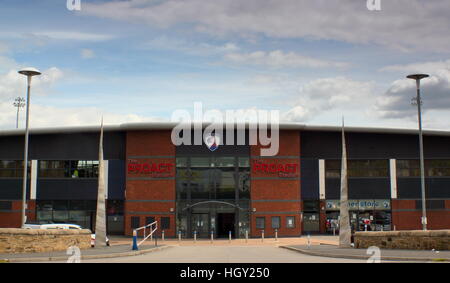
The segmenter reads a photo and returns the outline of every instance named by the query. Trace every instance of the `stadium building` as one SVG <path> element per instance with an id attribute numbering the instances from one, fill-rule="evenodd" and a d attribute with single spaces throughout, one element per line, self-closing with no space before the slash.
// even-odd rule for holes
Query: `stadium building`
<path id="1" fill-rule="evenodd" d="M 216 237 L 227 237 L 230 230 L 233 237 L 244 237 L 246 229 L 251 237 L 260 237 L 262 230 L 268 238 L 277 230 L 280 237 L 297 236 L 313 233 L 332 233 L 339 215 L 341 144 L 341 128 L 312 126 L 300 124 L 280 124 L 280 145 L 278 156 L 262 157 L 258 145 L 221 145 L 212 152 L 206 145 L 173 145 L 171 138 L 172 123 L 141 123 L 105 127 L 104 146 L 104 157 L 106 161 L 107 211 L 107 234 L 132 235 L 132 229 L 156 220 L 167 237 L 175 237 L 179 231 L 186 237 L 191 237 L 196 230 L 199 237 L 208 237 L 212 230 Z M 353 230 L 392 230 L 421 229 L 421 201 L 418 134 L 416 130 L 347 127 L 346 142 L 348 153 L 350 214 Z M 98 172 L 99 127 L 31 129 L 29 152 L 30 163 L 27 197 L 27 217 L 29 221 L 64 223 L 74 223 L 93 230 L 95 224 Z M 424 131 L 427 212 L 429 229 L 450 229 L 450 132 L 438 131 Z M 19 227 L 21 212 L 24 130 L 0 131 L 0 227 Z"/>

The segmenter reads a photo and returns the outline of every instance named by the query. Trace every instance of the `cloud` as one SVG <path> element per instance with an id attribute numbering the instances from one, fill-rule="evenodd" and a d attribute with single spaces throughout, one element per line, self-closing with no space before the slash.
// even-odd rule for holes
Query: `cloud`
<path id="1" fill-rule="evenodd" d="M 239 47 L 235 44 L 231 42 L 228 42 L 222 45 L 215 45 L 203 42 L 199 43 L 183 39 L 167 37 L 168 36 L 161 36 L 154 39 L 150 40 L 139 46 L 139 48 L 150 49 L 176 51 L 191 55 L 200 56 L 206 56 L 222 54 L 239 50 Z"/>
<path id="2" fill-rule="evenodd" d="M 143 122 L 162 121 L 163 119 L 148 117 L 132 114 L 122 114 L 112 113 L 99 108 L 93 107 L 65 108 L 47 106 L 32 104 L 30 107 L 30 127 L 34 128 L 39 127 L 57 127 L 78 126 L 99 125 L 103 116 L 105 124 L 118 124 L 132 122 Z M 0 129 L 14 128 L 16 121 L 16 108 L 12 107 L 12 102 L 0 102 L 0 110 L 2 114 L 0 117 Z M 24 114 L 21 112 L 19 124 L 21 128 L 24 126 Z"/>
<path id="3" fill-rule="evenodd" d="M 301 55 L 293 52 L 286 53 L 280 50 L 276 50 L 270 52 L 258 51 L 250 53 L 229 53 L 224 56 L 224 61 L 236 64 L 266 66 L 274 68 L 296 68 L 300 67 L 319 68 L 341 68 L 348 67 L 349 64 L 342 62 L 336 62 L 323 60 Z"/>
<path id="4" fill-rule="evenodd" d="M 22 39 L 30 42 L 38 46 L 42 46 L 47 44 L 51 40 L 59 40 L 82 41 L 98 42 L 107 41 L 115 38 L 115 36 L 110 34 L 94 33 L 85 32 L 77 31 L 73 31 L 47 30 L 49 31 L 27 32 L 16 31 L 14 32 L 0 32 L 0 38 L 17 39 Z"/>
<path id="5" fill-rule="evenodd" d="M 45 31 L 41 32 L 37 32 L 31 33 L 34 35 L 40 37 L 59 40 L 67 40 L 88 41 L 97 42 L 110 40 L 114 38 L 114 36 L 113 35 L 105 34 L 91 33 L 72 31 Z"/>
<path id="6" fill-rule="evenodd" d="M 406 74 L 415 73 L 434 73 L 437 71 L 444 69 L 450 69 L 450 58 L 449 60 L 445 60 L 428 62 L 415 63 L 404 65 L 392 65 L 381 68 L 379 71 L 390 72 L 402 72 Z"/>
<path id="7" fill-rule="evenodd" d="M 80 53 L 82 59 L 91 59 L 95 57 L 95 54 L 93 50 L 89 49 L 82 49 Z"/>
<path id="8" fill-rule="evenodd" d="M 11 102 L 15 97 L 20 96 L 24 96 L 26 93 L 26 77 L 17 73 L 17 70 L 11 70 L 6 73 L 0 75 L 0 102 Z M 53 67 L 46 70 L 42 71 L 42 75 L 33 78 L 32 83 L 33 90 L 33 94 L 38 95 L 45 95 L 50 88 L 58 81 L 64 76 L 63 71 L 55 67 Z"/>
<path id="9" fill-rule="evenodd" d="M 417 115 L 417 107 L 411 106 L 411 99 L 416 96 L 416 87 L 415 82 L 409 79 L 402 79 L 393 82 L 389 89 L 378 99 L 374 109 L 374 113 L 383 118 L 393 118 L 397 119 L 408 118 L 415 118 Z M 423 112 L 434 110 L 450 110 L 450 69 L 439 69 L 433 71 L 430 77 L 421 81 L 421 93 L 423 104 Z"/>
<path id="10" fill-rule="evenodd" d="M 229 0 L 215 1 L 193 0 L 131 0 L 121 1 L 90 3 L 83 3 L 81 14 L 148 25 L 154 28 L 163 28 L 177 27 L 217 36 L 238 35 L 246 38 L 258 35 L 274 38 L 301 38 L 317 40 L 333 40 L 361 44 L 373 43 L 404 51 L 421 50 L 444 52 L 448 53 L 450 49 L 449 31 L 450 25 L 450 7 L 447 0 L 435 0 L 431 3 L 427 1 L 413 0 L 382 1 L 382 10 L 377 12 L 369 11 L 366 6 L 366 1 L 342 0 L 285 0 L 281 3 L 277 0 Z"/>
<path id="11" fill-rule="evenodd" d="M 343 113 L 357 109 L 364 112 L 365 108 L 370 109 L 371 101 L 375 100 L 373 88 L 375 83 L 358 81 L 350 79 L 340 76 L 340 77 L 316 79 L 302 86 L 299 91 L 298 96 L 301 98 L 293 104 L 296 104 L 284 114 L 282 116 L 285 121 L 294 122 L 304 122 L 314 117 L 325 114 L 330 111 L 334 111 Z"/>

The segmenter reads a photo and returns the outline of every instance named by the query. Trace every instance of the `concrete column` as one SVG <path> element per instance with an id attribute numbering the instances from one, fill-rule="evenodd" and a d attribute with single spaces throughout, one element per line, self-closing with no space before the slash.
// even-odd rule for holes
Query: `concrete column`
<path id="1" fill-rule="evenodd" d="M 325 184 L 325 160 L 321 159 L 319 161 L 319 196 L 320 200 L 324 200 L 326 199 Z"/>
<path id="2" fill-rule="evenodd" d="M 37 177 L 38 161 L 36 160 L 31 160 L 31 165 L 30 172 L 31 170 L 30 183 L 30 200 L 36 200 L 37 190 Z"/>
<path id="3" fill-rule="evenodd" d="M 391 193 L 391 199 L 397 199 L 397 180 L 396 163 L 396 159 L 390 159 L 390 175 Z"/>

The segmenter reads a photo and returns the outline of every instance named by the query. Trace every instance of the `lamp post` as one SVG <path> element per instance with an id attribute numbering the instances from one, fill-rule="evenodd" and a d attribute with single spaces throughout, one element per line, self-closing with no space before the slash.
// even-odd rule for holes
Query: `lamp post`
<path id="1" fill-rule="evenodd" d="M 424 162 L 423 141 L 422 126 L 421 107 L 421 103 L 422 103 L 420 95 L 420 80 L 430 76 L 426 74 L 413 74 L 407 76 L 407 78 L 415 80 L 416 82 L 417 95 L 416 100 L 418 108 L 418 115 L 419 135 L 420 157 L 421 184 L 422 209 L 422 217 L 421 221 L 423 230 L 427 230 L 426 204 L 425 189 L 425 175 Z"/>
<path id="2" fill-rule="evenodd" d="M 18 128 L 19 124 L 19 112 L 21 107 L 22 109 L 25 105 L 25 99 L 21 97 L 17 97 L 15 100 L 15 102 L 13 104 L 14 107 L 17 107 L 16 125 L 16 128 Z"/>
<path id="3" fill-rule="evenodd" d="M 28 153 L 29 131 L 29 115 L 30 99 L 31 81 L 33 76 L 42 75 L 37 69 L 33 68 L 25 68 L 17 73 L 27 76 L 27 86 L 26 119 L 25 141 L 24 154 L 24 161 L 23 168 L 24 166 L 23 176 L 22 205 L 21 224 L 21 228 L 26 222 L 26 194 L 28 171 Z"/>

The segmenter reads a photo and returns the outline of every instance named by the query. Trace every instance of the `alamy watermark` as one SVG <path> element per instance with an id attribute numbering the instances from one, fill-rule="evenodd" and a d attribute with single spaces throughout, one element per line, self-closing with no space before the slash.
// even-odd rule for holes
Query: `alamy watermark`
<path id="1" fill-rule="evenodd" d="M 367 0 L 366 5 L 368 10 L 371 11 L 380 11 L 381 9 L 381 0 Z M 68 10 L 73 11 L 80 11 L 81 9 L 81 0 L 67 0 L 66 5 Z"/>
<path id="2" fill-rule="evenodd" d="M 180 109 L 173 112 L 171 121 L 178 123 L 173 129 L 171 135 L 172 142 L 175 146 L 186 145 L 201 145 L 205 144 L 211 151 L 215 151 L 222 145 L 247 145 L 246 140 L 246 134 L 248 131 L 248 145 L 261 145 L 260 156 L 273 156 L 277 154 L 279 149 L 279 110 L 257 110 L 253 109 L 237 110 L 227 110 L 224 112 L 217 110 L 210 110 L 203 112 L 203 106 L 201 102 L 195 102 L 193 117 L 186 109 Z"/>
<path id="3" fill-rule="evenodd" d="M 81 251 L 79 247 L 75 246 L 71 246 L 66 250 L 66 254 L 70 256 L 67 261 L 67 263 L 80 263 L 81 261 Z"/>
<path id="4" fill-rule="evenodd" d="M 81 0 L 67 0 L 66 5 L 67 9 L 70 11 L 80 11 L 81 9 Z"/>
<path id="5" fill-rule="evenodd" d="M 367 263 L 380 263 L 381 261 L 381 249 L 376 246 L 371 246 L 366 250 L 366 254 L 369 255 L 371 255 L 367 261 Z"/>
<path id="6" fill-rule="evenodd" d="M 366 5 L 368 10 L 371 11 L 380 11 L 381 9 L 381 0 L 367 0 Z"/>

